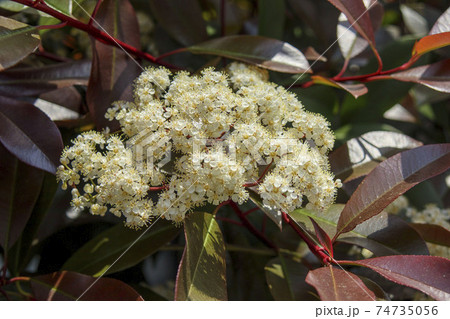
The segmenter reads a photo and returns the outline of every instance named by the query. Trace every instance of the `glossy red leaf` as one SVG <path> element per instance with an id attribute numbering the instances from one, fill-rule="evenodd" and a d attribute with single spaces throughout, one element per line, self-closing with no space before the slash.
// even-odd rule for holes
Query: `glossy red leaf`
<path id="1" fill-rule="evenodd" d="M 427 179 L 446 171 L 450 166 L 450 144 L 436 144 L 432 145 L 426 145 L 394 155 L 380 164 L 369 173 L 353 194 L 345 206 L 339 218 L 335 239 L 342 233 L 348 232 L 366 220 L 379 213 L 388 205 L 399 196 L 417 184 Z"/>
<path id="2" fill-rule="evenodd" d="M 36 167 L 54 174 L 58 165 L 59 167 L 59 160 L 63 147 L 62 139 L 59 131 L 55 124 L 41 111 L 32 105 L 24 102 L 0 96 L 0 142 L 12 153 L 22 161 L 32 166 Z"/>
<path id="3" fill-rule="evenodd" d="M 400 133 L 383 131 L 373 131 L 349 140 L 343 145 L 338 148 L 329 155 L 329 159 L 332 172 L 344 182 L 350 181 L 362 176 L 366 175 L 381 162 L 387 158 L 401 151 L 421 146 L 422 143 L 406 135 Z"/>
<path id="4" fill-rule="evenodd" d="M 392 74 L 391 77 L 401 81 L 418 83 L 426 86 L 441 92 L 450 93 L 450 59 L 445 59 L 447 60 L 440 61 L 433 64 L 421 66 L 404 71 Z"/>
<path id="5" fill-rule="evenodd" d="M 442 245 L 450 247 L 450 231 L 443 227 L 439 225 L 429 224 L 415 223 L 411 223 L 410 226 L 416 230 L 421 236 L 425 241 L 435 244 Z"/>
<path id="6" fill-rule="evenodd" d="M 412 52 L 412 56 L 415 58 L 426 53 L 446 46 L 450 45 L 450 32 L 442 32 L 444 33 L 439 33 L 426 36 L 417 41 L 414 46 Z"/>
<path id="7" fill-rule="evenodd" d="M 369 42 L 372 47 L 374 47 L 375 43 L 374 33 L 369 13 L 362 0 L 328 0 L 343 13 L 345 14 L 348 20 L 353 27 Z"/>
<path id="8" fill-rule="evenodd" d="M 369 44 L 364 38 L 357 34 L 356 30 L 352 27 L 345 14 L 341 13 L 339 17 L 339 22 L 337 26 L 337 32 L 338 42 L 341 52 L 345 59 L 350 59 L 356 56 L 362 52 Z M 368 10 L 373 31 L 377 30 L 381 24 L 384 12 L 383 6 L 376 0 L 365 0 L 364 3 L 365 7 L 370 9 Z"/>
<path id="9" fill-rule="evenodd" d="M 0 245 L 6 250 L 10 248 L 16 241 L 22 233 L 31 214 L 40 192 L 44 176 L 44 172 L 21 162 L 5 148 L 0 144 Z"/>
<path id="10" fill-rule="evenodd" d="M 97 278 L 73 272 L 63 271 L 31 278 L 30 282 L 34 296 L 39 301 L 71 301 L 75 300 L 86 301 L 143 301 L 143 298 L 131 287 L 119 280 L 110 278 Z"/>
<path id="11" fill-rule="evenodd" d="M 310 271 L 306 278 L 306 282 L 314 287 L 317 291 L 322 301 L 375 301 L 376 299 L 375 295 L 372 291 L 368 289 L 359 277 L 349 272 L 329 266 Z"/>
<path id="12" fill-rule="evenodd" d="M 349 261 L 344 263 L 349 264 L 353 264 L 367 267 L 377 272 L 390 280 L 399 284 L 414 288 L 421 291 L 437 300 L 450 300 L 450 260 L 445 258 L 432 256 L 409 256 L 388 256 L 356 261 Z"/>
<path id="13" fill-rule="evenodd" d="M 208 37 L 206 31 L 206 25 L 202 15 L 202 10 L 199 4 L 198 0 L 173 0 L 169 1 L 151 0 L 149 2 L 152 14 L 153 14 L 161 25 L 170 36 L 185 46 L 189 46 L 206 40 Z"/>
<path id="14" fill-rule="evenodd" d="M 267 38 L 259 36 L 243 35 L 234 35 L 215 39 L 192 46 L 186 49 L 195 54 L 207 54 L 225 57 L 238 60 L 264 68 L 275 71 L 289 73 L 295 73 L 311 72 L 309 64 L 303 54 L 298 49 L 287 43 L 279 40 Z"/>
<path id="15" fill-rule="evenodd" d="M 132 83 L 139 74 L 141 69 L 138 63 L 128 54 L 121 49 L 92 40 L 93 54 L 93 58 L 91 74 L 87 91 L 87 104 L 98 129 L 106 127 L 110 127 L 112 131 L 116 130 L 119 126 L 117 122 L 110 122 L 104 116 L 107 110 L 115 100 L 132 100 Z M 105 0 L 101 4 L 98 12 L 96 16 L 96 21 L 101 25 L 103 29 L 114 37 L 127 43 L 137 48 L 140 47 L 139 29 L 135 12 L 132 6 L 128 0 Z"/>
<path id="16" fill-rule="evenodd" d="M 349 84 L 345 83 L 337 82 L 331 79 L 316 75 L 317 76 L 310 76 L 314 83 L 315 83 L 327 85 L 346 90 L 348 93 L 352 94 L 354 98 L 358 98 L 358 97 L 367 93 L 368 91 L 367 87 L 363 84 L 362 83 L 354 84 Z"/>
<path id="17" fill-rule="evenodd" d="M 322 247 L 326 248 L 329 253 L 330 253 L 331 257 L 333 257 L 333 244 L 330 237 L 328 235 L 319 225 L 313 218 L 309 217 L 310 220 L 314 228 L 316 236 L 322 246 Z"/>
<path id="18" fill-rule="evenodd" d="M 306 48 L 306 49 L 304 52 L 304 56 L 305 56 L 307 60 L 317 61 L 326 62 L 327 60 L 328 59 L 324 56 L 318 53 L 313 47 L 310 46 Z"/>
<path id="19" fill-rule="evenodd" d="M 450 32 L 450 6 L 438 19 L 433 26 L 429 33 L 429 35 L 441 33 L 446 32 Z"/>

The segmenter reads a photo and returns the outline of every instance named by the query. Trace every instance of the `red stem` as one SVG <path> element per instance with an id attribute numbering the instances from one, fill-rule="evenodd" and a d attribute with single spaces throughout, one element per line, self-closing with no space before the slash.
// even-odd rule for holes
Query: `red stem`
<path id="1" fill-rule="evenodd" d="M 155 58 L 156 61 L 160 61 L 160 60 L 165 58 L 166 57 L 179 53 L 186 52 L 187 50 L 187 48 L 180 48 L 175 50 L 167 52 Z"/>
<path id="2" fill-rule="evenodd" d="M 257 207 L 255 207 L 243 213 L 245 217 L 246 216 L 247 216 L 252 213 L 259 210 L 261 208 Z"/>
<path id="3" fill-rule="evenodd" d="M 91 17 L 88 23 L 88 25 L 92 25 L 92 24 L 95 20 L 95 18 L 99 8 L 102 1 L 103 0 L 97 0 L 96 6 L 95 7 L 91 15 Z"/>
<path id="4" fill-rule="evenodd" d="M 257 181 L 250 183 L 246 183 L 242 186 L 245 187 L 251 187 L 259 185 L 262 180 L 270 168 L 273 162 L 273 159 L 266 167 L 262 174 L 261 175 L 258 179 Z"/>
<path id="5" fill-rule="evenodd" d="M 169 186 L 167 185 L 163 185 L 161 186 L 149 187 L 149 189 L 147 190 L 152 191 L 158 191 L 165 190 L 169 189 Z"/>
<path id="6" fill-rule="evenodd" d="M 278 251 L 278 247 L 272 242 L 261 232 L 252 225 L 245 215 L 236 203 L 230 200 L 229 204 L 233 209 L 240 219 L 245 227 L 263 243 L 270 248 L 275 249 L 273 250 Z"/>
<path id="7" fill-rule="evenodd" d="M 240 226 L 243 226 L 243 224 L 235 220 L 229 218 L 221 217 L 216 215 L 215 218 L 216 220 L 220 220 L 221 221 L 226 222 Z"/>
<path id="8" fill-rule="evenodd" d="M 30 0 L 11 0 L 13 1 L 36 9 L 64 22 L 68 25 L 86 32 L 100 42 L 120 48 L 129 53 L 137 57 L 142 58 L 156 64 L 162 65 L 174 69 L 179 69 L 178 67 L 162 62 L 158 62 L 155 57 L 113 37 L 101 30 L 92 26 L 91 24 L 87 23 L 87 24 L 73 18 L 57 11 L 51 8 L 42 0 L 38 1 Z"/>
<path id="9" fill-rule="evenodd" d="M 317 256 L 319 260 L 320 260 L 326 265 L 328 265 L 331 261 L 332 260 L 330 256 L 326 254 L 324 248 L 321 247 L 315 244 L 299 227 L 291 218 L 289 215 L 284 212 L 282 212 L 282 216 L 284 221 L 293 228 L 293 229 L 305 242 L 306 243 L 313 254 Z"/>
<path id="10" fill-rule="evenodd" d="M 30 279 L 30 277 L 14 277 L 10 279 L 7 282 L 7 284 L 9 284 L 19 281 L 29 281 Z"/>

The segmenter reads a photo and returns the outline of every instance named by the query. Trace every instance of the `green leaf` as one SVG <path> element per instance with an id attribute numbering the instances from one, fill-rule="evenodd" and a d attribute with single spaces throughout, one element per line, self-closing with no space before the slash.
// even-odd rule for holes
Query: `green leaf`
<path id="1" fill-rule="evenodd" d="M 105 274 L 109 274 L 132 267 L 154 253 L 162 246 L 175 238 L 180 230 L 172 223 L 166 220 L 158 219 L 146 228 L 142 229 L 138 231 L 127 228 L 121 224 L 116 225 L 103 232 L 88 242 L 70 257 L 63 266 L 62 269 L 75 271 L 97 277 Z"/>
<path id="2" fill-rule="evenodd" d="M 199 301 L 214 300 L 227 300 L 226 272 L 225 251 L 224 241 L 219 227 L 212 214 L 198 212 L 193 212 L 185 220 L 184 224 L 185 228 L 186 244 L 182 259 L 179 268 L 175 291 L 175 300 L 195 300 Z"/>
<path id="3" fill-rule="evenodd" d="M 0 244 L 6 252 L 17 241 L 25 227 L 41 190 L 43 176 L 43 172 L 20 161 L 0 144 Z"/>
<path id="4" fill-rule="evenodd" d="M 422 145 L 422 143 L 404 134 L 393 132 L 374 131 L 364 134 L 359 137 L 351 139 L 330 154 L 329 158 L 332 172 L 344 182 L 350 181 L 362 176 L 366 175 L 381 162 L 387 158 L 401 151 L 417 147 Z"/>
<path id="5" fill-rule="evenodd" d="M 276 39 L 281 39 L 283 35 L 285 18 L 285 4 L 284 0 L 258 0 L 258 35 Z"/>
<path id="6" fill-rule="evenodd" d="M 426 145 L 394 155 L 377 166 L 363 181 L 351 197 L 344 208 L 339 219 L 335 238 L 341 234 L 350 231 L 359 224 L 379 213 L 388 205 L 399 196 L 415 185 L 427 179 L 437 175 L 445 171 L 450 168 L 450 144 L 436 144 L 434 145 Z"/>
<path id="7" fill-rule="evenodd" d="M 103 128 L 108 126 L 113 132 L 119 127 L 118 122 L 110 122 L 104 116 L 108 108 L 111 107 L 112 102 L 119 100 L 132 100 L 132 83 L 139 74 L 141 70 L 139 64 L 125 52 L 119 48 L 104 44 L 92 39 L 93 59 L 90 79 L 86 95 L 88 107 L 93 117 L 97 128 Z M 103 30 L 112 36 L 129 44 L 138 49 L 140 48 L 139 28 L 135 12 L 132 6 L 128 0 L 103 0 L 100 6 L 96 18 L 96 22 L 100 24 Z"/>
<path id="8" fill-rule="evenodd" d="M 30 54 L 39 46 L 40 38 L 36 29 L 36 28 L 6 17 L 0 16 L 0 71 L 10 67 L 18 63 Z"/>
<path id="9" fill-rule="evenodd" d="M 242 61 L 251 64 L 274 71 L 289 73 L 298 73 L 311 72 L 309 64 L 305 57 L 300 51 L 288 43 L 274 39 L 267 38 L 259 36 L 242 35 L 231 36 L 223 37 L 198 44 L 187 48 L 187 50 L 195 54 L 207 54 L 221 56 Z"/>
<path id="10" fill-rule="evenodd" d="M 317 291 L 322 301 L 375 301 L 376 299 L 374 293 L 366 287 L 362 280 L 357 276 L 347 271 L 335 268 L 330 265 L 329 266 L 316 269 L 309 272 L 306 278 L 306 282 L 314 287 Z"/>
<path id="11" fill-rule="evenodd" d="M 149 3 L 153 14 L 161 25 L 169 35 L 183 45 L 187 46 L 207 40 L 206 25 L 202 15 L 202 10 L 198 0 L 172 0 L 168 1 L 152 0 Z"/>
<path id="12" fill-rule="evenodd" d="M 39 301 L 72 301 L 76 300 L 87 301 L 143 301 L 142 297 L 132 288 L 126 284 L 116 279 L 108 278 L 100 278 L 100 279 L 73 272 L 62 271 L 30 278 L 31 287 L 35 298 Z"/>
<path id="13" fill-rule="evenodd" d="M 378 256 L 391 255 L 422 254 L 428 254 L 427 246 L 419 234 L 406 222 L 397 216 L 388 214 L 384 212 L 371 219 L 370 219 L 359 225 L 349 232 L 341 235 L 338 240 L 339 241 L 358 245 L 371 251 Z M 329 210 L 322 213 L 318 213 L 303 209 L 299 209 L 292 211 L 289 215 L 298 223 L 303 223 L 310 232 L 315 230 L 309 218 L 313 218 L 326 233 L 331 237 L 335 234 L 338 221 L 344 205 L 342 204 L 336 204 L 331 206 Z M 401 242 L 397 239 L 401 237 Z"/>
<path id="14" fill-rule="evenodd" d="M 71 16 L 72 14 L 73 5 L 73 1 L 71 0 L 45 0 L 45 3 L 50 7 L 57 11 L 66 15 Z"/>
<path id="15" fill-rule="evenodd" d="M 310 291 L 311 287 L 306 284 L 305 280 L 308 270 L 305 266 L 300 263 L 296 262 L 289 258 L 281 256 L 270 260 L 265 267 L 266 280 L 272 295 L 276 301 L 291 301 L 310 300 L 314 300 L 313 296 Z"/>

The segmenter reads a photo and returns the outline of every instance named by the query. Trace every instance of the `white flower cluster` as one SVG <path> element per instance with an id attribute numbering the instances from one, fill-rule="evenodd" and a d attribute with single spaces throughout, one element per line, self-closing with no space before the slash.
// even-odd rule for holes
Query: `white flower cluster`
<path id="1" fill-rule="evenodd" d="M 408 199 L 404 196 L 400 196 L 385 209 L 387 212 L 396 214 L 405 209 L 405 215 L 414 223 L 438 225 L 450 231 L 450 209 L 442 209 L 434 204 L 427 204 L 424 209 L 420 211 L 415 208 L 410 206 Z M 450 258 L 450 247 L 429 243 L 427 243 L 431 255 L 444 257 L 446 258 Z"/>
<path id="2" fill-rule="evenodd" d="M 128 226 L 141 227 L 154 215 L 178 222 L 192 209 L 209 203 L 216 205 L 230 199 L 241 204 L 249 198 L 248 188 L 253 187 L 262 197 L 264 205 L 272 209 L 288 211 L 304 206 L 310 209 L 325 210 L 333 203 L 337 188 L 341 185 L 330 172 L 326 154 L 333 147 L 334 137 L 327 122 L 322 116 L 305 111 L 295 95 L 269 81 L 267 71 L 239 63 L 232 63 L 225 74 L 209 68 L 196 75 L 180 72 L 174 75 L 164 68 L 149 68 L 140 75 L 134 86 L 135 102 L 117 102 L 107 111 L 106 118 L 120 121 L 123 136 L 105 135 L 94 132 L 83 133 L 73 141 L 73 146 L 65 149 L 57 175 L 64 188 L 69 184 L 74 187 L 72 204 L 77 207 L 89 207 L 92 214 L 103 215 L 108 209 L 117 216 L 124 215 Z M 159 190 L 159 196 L 154 203 L 149 192 Z M 81 178 L 84 184 L 82 196 L 78 186 Z M 172 155 L 170 161 L 164 161 L 170 151 Z"/>

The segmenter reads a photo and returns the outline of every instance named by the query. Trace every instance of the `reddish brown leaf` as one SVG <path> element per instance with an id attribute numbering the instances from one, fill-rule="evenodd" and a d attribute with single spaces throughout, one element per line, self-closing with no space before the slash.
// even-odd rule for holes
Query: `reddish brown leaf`
<path id="1" fill-rule="evenodd" d="M 358 265 L 367 267 L 379 273 L 388 279 L 399 284 L 417 289 L 437 300 L 450 300 L 450 260 L 445 258 L 432 256 L 391 256 L 381 257 L 357 261 L 350 261 L 345 263 Z"/>
<path id="2" fill-rule="evenodd" d="M 314 287 L 317 291 L 322 301 L 372 301 L 376 300 L 375 295 L 372 291 L 368 289 L 359 277 L 353 274 L 340 269 L 334 268 L 333 266 L 329 266 L 310 271 L 306 278 L 306 282 Z"/>
<path id="3" fill-rule="evenodd" d="M 31 278 L 31 285 L 35 298 L 40 301 L 71 301 L 75 300 L 88 301 L 143 301 L 143 298 L 132 288 L 126 284 L 116 279 L 108 278 L 97 278 L 73 272 L 63 271 Z"/>
<path id="4" fill-rule="evenodd" d="M 329 253 L 330 253 L 331 257 L 333 257 L 333 244 L 330 237 L 328 235 L 318 224 L 313 218 L 309 217 L 310 220 L 313 225 L 315 232 L 316 235 L 322 247 L 326 248 Z"/>
<path id="5" fill-rule="evenodd" d="M 89 109 L 98 129 L 108 126 L 113 131 L 118 128 L 118 123 L 109 121 L 105 119 L 104 115 L 113 102 L 119 100 L 132 100 L 132 83 L 139 73 L 140 68 L 136 61 L 121 49 L 92 40 L 93 44 L 93 58 L 91 74 L 87 91 L 87 101 Z M 132 6 L 128 0 L 105 0 L 101 4 L 95 20 L 101 25 L 103 29 L 114 37 L 127 43 L 137 48 L 141 47 L 140 46 L 139 30 L 136 15 Z"/>
<path id="6" fill-rule="evenodd" d="M 351 139 L 330 154 L 329 158 L 332 172 L 344 182 L 350 181 L 362 176 L 366 175 L 381 162 L 387 158 L 401 151 L 421 146 L 422 143 L 406 135 L 400 133 L 383 131 L 374 131 L 362 135 L 359 137 Z"/>
<path id="7" fill-rule="evenodd" d="M 304 54 L 307 60 L 318 61 L 326 62 L 327 60 L 328 59 L 324 56 L 318 53 L 313 47 L 310 46 L 305 49 Z"/>
<path id="8" fill-rule="evenodd" d="M 30 104 L 12 99 L 0 96 L 0 142 L 12 153 L 22 161 L 32 166 L 36 167 L 54 174 L 59 163 L 59 158 L 61 154 L 63 147 L 62 139 L 59 131 L 55 124 L 41 111 L 37 108 Z"/>
<path id="9" fill-rule="evenodd" d="M 375 43 L 374 33 L 370 16 L 362 0 L 327 0 L 330 2 L 346 15 L 348 20 L 353 27 L 369 42 L 372 47 L 374 47 Z"/>
<path id="10" fill-rule="evenodd" d="M 444 32 L 442 33 L 434 34 L 426 36 L 421 39 L 415 43 L 414 48 L 413 46 L 412 56 L 416 58 L 419 56 L 431 51 L 450 45 L 450 32 Z"/>
<path id="11" fill-rule="evenodd" d="M 423 146 L 394 155 L 380 164 L 369 173 L 353 194 L 345 206 L 339 218 L 335 239 L 342 233 L 348 232 L 366 220 L 379 213 L 388 205 L 399 196 L 415 185 L 425 180 L 441 173 L 450 168 L 450 144 L 436 144 Z"/>
<path id="12" fill-rule="evenodd" d="M 441 92 L 450 93 L 450 58 L 430 65 L 421 66 L 404 71 L 392 74 L 391 76 L 395 79 L 407 82 L 412 82 L 421 84 Z"/>
<path id="13" fill-rule="evenodd" d="M 25 164 L 19 160 L 7 150 L 6 150 L 0 142 L 0 245 L 6 250 L 10 248 L 16 241 L 24 229 L 33 209 L 40 192 L 44 175 L 42 171 Z"/>
<path id="14" fill-rule="evenodd" d="M 285 42 L 260 36 L 242 35 L 231 36 L 223 37 L 204 42 L 187 48 L 187 50 L 195 54 L 209 54 L 243 61 L 247 63 L 254 64 L 260 67 L 279 72 L 292 73 L 296 73 L 311 72 L 309 64 L 304 55 L 297 49 L 291 45 Z"/>
<path id="15" fill-rule="evenodd" d="M 431 35 L 450 31 L 450 6 L 438 19 L 431 29 L 429 34 Z"/>
<path id="16" fill-rule="evenodd" d="M 331 79 L 316 75 L 315 76 L 311 76 L 311 80 L 312 79 L 314 83 L 322 84 L 331 86 L 346 90 L 347 92 L 351 94 L 356 98 L 367 93 L 368 91 L 367 87 L 363 84 L 362 83 L 354 84 L 349 84 L 345 83 L 337 82 Z"/>
<path id="17" fill-rule="evenodd" d="M 410 226 L 414 228 L 422 237 L 425 241 L 436 244 L 450 247 L 450 231 L 441 226 L 437 225 L 431 224 L 411 223 Z"/>

